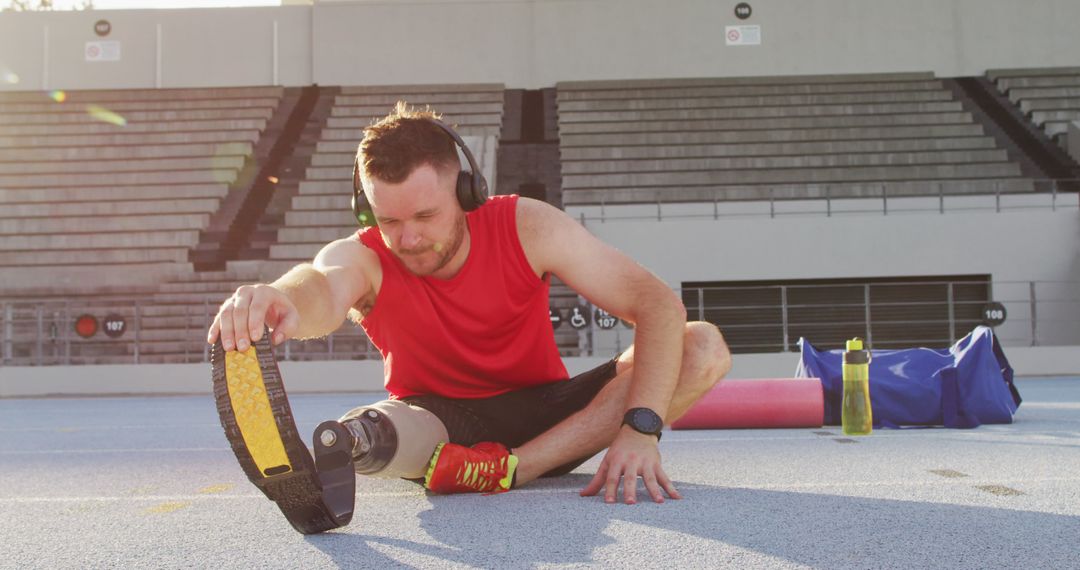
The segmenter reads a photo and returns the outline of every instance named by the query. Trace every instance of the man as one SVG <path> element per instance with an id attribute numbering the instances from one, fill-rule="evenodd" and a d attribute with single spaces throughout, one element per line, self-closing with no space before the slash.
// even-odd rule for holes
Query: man
<path id="1" fill-rule="evenodd" d="M 621 479 L 624 502 L 636 503 L 639 475 L 652 501 L 681 497 L 662 468 L 658 449 L 659 429 L 682 414 L 729 370 L 730 356 L 719 330 L 708 323 L 687 323 L 684 305 L 668 286 L 622 253 L 596 239 L 564 212 L 543 202 L 515 196 L 496 196 L 477 206 L 460 196 L 461 170 L 452 133 L 431 112 L 411 110 L 400 102 L 393 113 L 367 129 L 359 146 L 354 184 L 359 184 L 378 225 L 326 245 L 311 263 L 298 266 L 273 283 L 241 287 L 222 305 L 207 335 L 211 344 L 220 336 L 224 349 L 246 351 L 268 325 L 275 345 L 289 338 L 322 337 L 338 329 L 348 314 L 359 323 L 384 356 L 386 389 L 412 415 L 433 415 L 447 433 L 419 467 L 426 488 L 441 493 L 473 491 L 502 492 L 544 475 L 567 472 L 607 447 L 598 472 L 580 494 L 591 497 L 603 488 L 606 502 L 616 502 Z M 560 358 L 548 316 L 548 285 L 553 273 L 596 305 L 636 325 L 635 345 L 614 360 L 570 380 Z"/>

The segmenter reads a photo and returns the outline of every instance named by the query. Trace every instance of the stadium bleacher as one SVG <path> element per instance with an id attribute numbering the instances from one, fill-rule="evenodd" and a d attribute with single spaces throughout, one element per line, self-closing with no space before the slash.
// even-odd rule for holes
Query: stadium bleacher
<path id="1" fill-rule="evenodd" d="M 3 273 L 5 293 L 58 291 L 156 284 L 167 278 L 193 272 L 188 253 L 228 192 L 283 95 L 280 87 L 237 88 L 0 93 L 0 219 L 0 269 Z"/>
<path id="2" fill-rule="evenodd" d="M 351 164 L 364 127 L 386 115 L 399 100 L 442 113 L 470 146 L 495 193 L 498 147 L 505 117 L 505 86 L 495 84 L 323 87 L 329 116 L 320 120 L 314 150 L 293 191 L 281 192 L 280 223 L 262 258 L 230 260 L 225 270 L 197 271 L 188 261 L 211 217 L 220 207 L 283 100 L 281 87 L 0 94 L 0 237 L 0 269 L 5 275 L 3 293 L 7 298 L 65 296 L 85 305 L 102 299 L 118 313 L 139 321 L 138 345 L 86 353 L 83 362 L 127 361 L 137 350 L 140 362 L 198 361 L 206 350 L 202 335 L 217 306 L 241 284 L 268 281 L 312 257 L 326 243 L 357 231 L 349 206 Z M 879 75 L 570 82 L 557 84 L 557 108 L 564 205 L 876 196 L 884 189 L 892 195 L 1032 191 L 1032 180 L 942 82 L 927 73 Z M 304 342 L 300 358 L 344 358 L 373 355 L 373 348 L 358 328 L 347 322 L 331 339 Z M 567 313 L 583 299 L 556 279 L 551 293 L 552 305 Z M 577 354 L 582 339 L 566 326 L 556 334 L 563 354 Z M 1013 90 L 1029 88 L 1037 80 L 1000 71 L 999 86 Z M 30 311 L 18 325 L 30 333 L 43 321 Z M 59 305 L 42 306 L 37 313 L 61 315 Z M 1017 103 L 1042 111 L 1030 95 Z M 139 310 L 122 297 L 139 298 Z"/>
<path id="3" fill-rule="evenodd" d="M 753 199 L 877 196 L 884 190 L 893 195 L 1032 190 L 1032 185 L 1006 153 L 940 81 L 928 73 L 901 74 L 719 79 L 566 82 L 558 84 L 558 107 L 563 180 L 564 204 L 633 203 Z"/>
<path id="4" fill-rule="evenodd" d="M 987 77 L 1028 117 L 1031 122 L 1042 129 L 1046 135 L 1065 148 L 1068 123 L 1080 120 L 1080 67 L 1060 67 L 1056 68 L 1012 69 L 988 70 Z"/>

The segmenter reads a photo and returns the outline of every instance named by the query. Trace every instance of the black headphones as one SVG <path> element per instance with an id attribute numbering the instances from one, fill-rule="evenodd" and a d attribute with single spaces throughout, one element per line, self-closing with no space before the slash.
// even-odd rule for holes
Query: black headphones
<path id="1" fill-rule="evenodd" d="M 461 170 L 458 175 L 456 189 L 457 199 L 463 210 L 467 212 L 478 208 L 487 201 L 488 193 L 488 185 L 473 155 L 459 135 L 450 127 L 441 121 L 434 119 L 424 119 L 436 125 L 450 136 L 457 147 L 461 149 L 469 165 L 469 171 Z M 364 192 L 360 181 L 359 166 L 359 155 L 354 160 L 352 209 L 355 217 L 360 226 L 367 227 L 376 225 L 375 218 L 370 204 Z"/>

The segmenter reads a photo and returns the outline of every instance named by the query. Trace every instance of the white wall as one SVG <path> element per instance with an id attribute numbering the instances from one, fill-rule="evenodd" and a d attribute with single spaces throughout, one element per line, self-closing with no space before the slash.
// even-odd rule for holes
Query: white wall
<path id="1" fill-rule="evenodd" d="M 109 11 L 37 13 L 0 13 L 0 90 L 75 89 L 154 87 L 157 70 L 157 24 L 162 26 L 162 82 L 165 87 L 268 84 L 273 81 L 272 25 L 279 21 L 279 83 L 287 86 L 310 85 L 497 82 L 512 88 L 539 88 L 570 80 L 783 75 L 931 71 L 942 77 L 983 74 L 988 68 L 1076 66 L 1080 42 L 1074 23 L 1080 20 L 1080 3 L 1073 0 L 1014 1 L 1010 0 L 776 0 L 753 2 L 754 16 L 743 22 L 733 16 L 734 3 L 697 0 L 419 0 L 415 1 L 338 2 L 268 8 Z M 86 63 L 83 54 L 86 41 L 99 40 L 93 33 L 93 23 L 104 17 L 114 25 L 109 39 L 123 42 L 121 63 Z M 725 47 L 724 26 L 749 23 L 762 26 L 762 46 Z M 3 80 L 5 70 L 20 77 L 15 83 Z M 43 35 L 49 28 L 47 71 Z"/>
<path id="2" fill-rule="evenodd" d="M 1006 304 L 1010 317 L 997 331 L 1004 340 L 1027 343 L 1031 334 L 1029 299 L 1030 281 L 1059 282 L 1039 286 L 1037 297 L 1075 300 L 1071 304 L 1039 305 L 1039 336 L 1045 344 L 1080 344 L 1080 307 L 1075 289 L 1080 281 L 1080 218 L 1075 195 L 1066 195 L 1056 212 L 1048 208 L 960 211 L 904 213 L 897 210 L 916 201 L 889 200 L 891 214 L 869 213 L 783 215 L 772 219 L 767 215 L 694 218 L 665 217 L 663 221 L 611 219 L 629 212 L 655 216 L 656 206 L 605 207 L 606 222 L 586 219 L 586 226 L 593 234 L 633 257 L 675 289 L 690 281 L 724 281 L 865 278 L 919 275 L 989 274 L 995 283 L 992 296 Z M 696 212 L 711 215 L 712 204 L 669 206 L 668 214 Z M 857 205 L 866 210 L 882 207 L 879 200 L 835 201 L 834 208 Z M 598 208 L 569 207 L 570 215 L 597 216 Z M 759 209 L 768 212 L 768 202 L 756 203 Z M 825 208 L 822 200 L 812 202 L 813 208 Z M 748 209 L 755 204 L 731 204 Z"/>
<path id="3" fill-rule="evenodd" d="M 17 82 L 0 80 L 0 90 L 156 88 L 268 85 L 274 84 L 274 58 L 273 35 L 274 22 L 278 21 L 278 85 L 306 85 L 311 83 L 311 9 L 306 7 L 232 9 L 71 11 L 50 13 L 0 13 L 0 72 L 9 71 L 19 77 Z M 115 62 L 87 62 L 85 55 L 85 43 L 93 41 L 118 41 L 121 47 L 121 59 Z M 112 31 L 106 38 L 94 34 L 94 23 L 101 19 L 109 20 Z M 158 59 L 158 25 L 161 40 L 160 67 Z"/>

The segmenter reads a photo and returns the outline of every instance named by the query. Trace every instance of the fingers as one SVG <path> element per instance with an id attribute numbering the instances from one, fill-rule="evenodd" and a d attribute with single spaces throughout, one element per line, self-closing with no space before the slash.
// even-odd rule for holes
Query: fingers
<path id="1" fill-rule="evenodd" d="M 580 496 L 595 496 L 599 490 L 603 487 L 607 470 L 607 461 L 605 457 L 595 475 L 586 487 L 580 492 Z"/>
<path id="2" fill-rule="evenodd" d="M 207 340 L 212 343 L 219 339 L 225 351 L 237 350 L 242 352 L 247 350 L 253 342 L 259 341 L 269 320 L 273 321 L 274 334 L 272 339 L 275 344 L 280 344 L 297 330 L 299 323 L 299 316 L 288 298 L 272 287 L 264 285 L 244 286 L 237 289 L 233 296 L 226 300 L 221 306 L 208 331 Z"/>
<path id="3" fill-rule="evenodd" d="M 299 327 L 299 313 L 290 305 L 282 308 L 278 313 L 282 315 L 272 324 L 273 331 L 272 342 L 277 345 L 294 336 Z"/>
<path id="4" fill-rule="evenodd" d="M 612 503 L 616 502 L 619 483 L 622 475 L 622 470 L 621 466 L 611 466 L 608 470 L 604 485 L 605 491 L 604 499 L 606 503 Z"/>
<path id="5" fill-rule="evenodd" d="M 664 503 L 665 495 L 672 499 L 681 499 L 682 497 L 662 468 L 660 464 L 630 459 L 626 461 L 609 461 L 606 456 L 597 472 L 584 489 L 580 490 L 580 496 L 595 496 L 602 487 L 604 491 L 604 499 L 607 504 L 617 502 L 621 481 L 623 501 L 626 504 L 636 504 L 638 496 L 637 481 L 639 475 L 644 482 L 645 489 L 649 497 L 656 503 Z"/>
<path id="6" fill-rule="evenodd" d="M 623 494 L 625 504 L 636 504 L 637 500 L 637 487 L 638 467 L 636 466 L 628 466 L 624 474 L 623 481 Z"/>
<path id="7" fill-rule="evenodd" d="M 663 469 L 658 466 L 657 475 L 657 481 L 671 499 L 682 499 L 683 497 L 675 487 L 670 479 L 663 470 Z"/>
<path id="8" fill-rule="evenodd" d="M 232 312 L 233 328 L 233 332 L 236 349 L 241 352 L 245 351 L 249 348 L 251 340 L 250 341 L 249 324 L 250 306 L 253 294 L 251 288 L 245 286 L 238 289 L 233 298 L 233 308 Z M 257 317 L 261 320 L 261 316 Z"/>
<path id="9" fill-rule="evenodd" d="M 219 335 L 220 331 L 220 320 L 218 315 L 216 315 L 208 331 L 207 343 L 211 345 L 215 343 Z"/>

